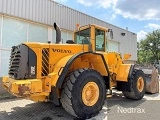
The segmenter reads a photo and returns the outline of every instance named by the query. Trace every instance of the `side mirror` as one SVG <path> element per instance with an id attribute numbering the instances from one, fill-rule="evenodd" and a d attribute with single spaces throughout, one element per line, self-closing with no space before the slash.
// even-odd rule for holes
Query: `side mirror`
<path id="1" fill-rule="evenodd" d="M 108 29 L 108 32 L 110 32 L 110 38 L 113 39 L 113 33 L 112 29 Z"/>

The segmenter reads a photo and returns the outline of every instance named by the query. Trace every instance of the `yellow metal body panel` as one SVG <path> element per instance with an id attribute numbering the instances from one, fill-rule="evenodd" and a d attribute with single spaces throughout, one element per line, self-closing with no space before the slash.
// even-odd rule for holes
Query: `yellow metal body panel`
<path id="1" fill-rule="evenodd" d="M 44 91 L 46 92 L 42 91 L 42 80 L 38 79 L 21 80 L 16 80 L 12 79 L 7 76 L 6 76 L 4 77 L 3 77 L 2 81 L 5 89 L 9 92 L 18 97 L 26 97 L 31 99 L 35 101 L 44 101 L 46 100 L 46 96 L 48 96 L 50 91 L 48 92 Z"/>
<path id="2" fill-rule="evenodd" d="M 121 64 L 119 67 L 119 68 L 117 72 L 116 81 L 123 81 L 127 82 L 128 81 L 128 77 L 130 70 L 131 65 L 129 64 Z"/>
<path id="3" fill-rule="evenodd" d="M 42 49 L 45 48 L 49 48 L 49 44 L 45 43 L 31 42 L 33 43 L 24 42 L 26 43 L 22 43 L 24 44 L 30 48 L 36 53 L 37 57 L 37 76 L 36 74 L 37 78 L 37 79 L 41 79 L 41 75 L 42 65 Z"/>
<path id="4" fill-rule="evenodd" d="M 86 45 L 84 45 L 84 51 L 83 51 L 83 47 L 82 45 L 70 44 L 57 44 L 53 45 L 50 45 L 50 58 L 49 60 L 50 66 L 52 69 L 51 71 L 52 73 L 55 67 L 61 59 L 61 63 L 63 60 L 62 60 L 63 58 L 67 60 L 65 57 L 69 55 L 73 56 L 74 54 L 82 52 L 86 52 L 88 51 L 88 46 Z M 66 60 L 65 64 L 67 62 Z M 58 51 L 59 50 L 61 51 Z M 64 50 L 66 51 L 63 51 Z"/>
<path id="5" fill-rule="evenodd" d="M 47 101 L 46 97 L 48 97 L 51 91 L 51 87 L 58 87 L 56 86 L 59 81 L 59 79 L 62 74 L 62 72 L 70 60 L 71 63 L 69 67 L 68 65 L 67 73 L 76 69 L 83 68 L 89 68 L 93 69 L 97 71 L 103 76 L 108 76 L 112 79 L 109 81 L 110 87 L 109 89 L 113 89 L 111 88 L 116 85 L 116 81 L 122 81 L 127 82 L 130 69 L 131 65 L 129 64 L 123 64 L 123 62 L 120 54 L 113 52 L 107 52 L 106 49 L 106 44 L 104 44 L 105 49 L 102 50 L 104 51 L 96 51 L 96 41 L 95 43 L 96 37 L 95 28 L 101 30 L 105 33 L 103 42 L 107 44 L 106 34 L 108 31 L 108 29 L 97 25 L 92 24 L 92 25 L 82 27 L 78 30 L 83 30 L 89 27 L 90 27 L 91 32 L 90 33 L 90 40 L 91 46 L 90 46 L 86 44 L 57 44 L 39 43 L 35 42 L 29 43 L 23 43 L 35 52 L 37 59 L 36 75 L 36 79 L 19 80 L 15 80 L 10 78 L 7 76 L 3 77 L 3 79 L 4 87 L 10 92 L 18 96 L 26 96 L 35 101 Z M 42 72 L 43 60 L 43 50 L 47 50 L 48 52 L 48 59 L 46 67 L 48 68 L 48 72 L 47 75 L 42 76 L 43 70 Z M 80 55 L 71 61 L 71 58 L 81 53 L 86 53 Z M 58 94 L 60 98 L 60 89 L 58 89 L 57 88 Z M 126 54 L 125 59 L 126 59 L 130 58 Z M 90 50 L 90 47 L 92 47 L 92 50 Z"/>
<path id="6" fill-rule="evenodd" d="M 43 83 L 43 85 L 46 93 L 47 92 L 51 92 L 51 80 L 48 76 L 47 78 L 46 76 L 45 83 Z"/>
<path id="7" fill-rule="evenodd" d="M 42 92 L 42 81 L 40 80 L 35 81 L 35 79 L 32 83 L 31 81 L 31 93 L 35 93 Z"/>
<path id="8" fill-rule="evenodd" d="M 80 55 L 79 57 L 72 61 L 73 62 L 71 66 L 69 67 L 69 71 L 72 71 L 76 69 L 85 68 L 89 68 L 94 69 L 101 73 L 103 75 L 108 75 L 108 74 L 102 59 L 100 55 L 96 54 L 87 53 L 83 55 Z M 64 68 L 67 63 L 74 55 L 69 55 L 65 57 L 58 61 L 58 63 L 54 65 L 54 67 L 53 72 L 48 75 L 47 79 L 50 79 L 51 83 L 52 86 L 56 86 L 57 81 L 62 72 Z M 100 68 L 102 69 L 99 69 Z"/>
<path id="9" fill-rule="evenodd" d="M 102 53 L 105 59 L 105 61 L 106 61 L 110 72 L 112 73 L 116 73 L 117 74 L 119 67 L 122 63 L 122 61 L 121 57 L 118 53 L 112 52 L 108 52 L 110 53 Z"/>
<path id="10" fill-rule="evenodd" d="M 86 54 L 85 54 L 81 56 L 80 56 L 75 60 L 70 68 L 70 70 L 73 70 L 81 68 L 89 68 L 94 69 L 103 75 L 108 75 L 108 73 L 103 62 L 101 55 L 97 54 L 88 53 Z"/>
<path id="11" fill-rule="evenodd" d="M 58 61 L 56 65 L 55 64 L 54 69 L 52 73 L 48 75 L 48 78 L 46 78 L 51 80 L 51 85 L 56 86 L 57 81 L 59 77 L 59 76 L 64 68 L 65 66 L 68 61 L 73 55 L 69 55 L 65 57 Z"/>
<path id="12" fill-rule="evenodd" d="M 42 61 L 41 63 L 42 60 L 41 55 L 42 57 L 42 53 L 41 50 L 43 49 L 37 48 L 32 48 L 32 50 L 36 53 L 37 57 L 37 72 L 38 70 L 37 74 L 37 78 L 40 79 L 41 77 L 41 72 L 40 72 L 42 68 L 41 65 L 42 67 Z"/>
<path id="13" fill-rule="evenodd" d="M 58 65 L 58 62 L 66 56 L 71 55 L 73 55 L 77 53 L 83 52 L 87 52 L 88 51 L 88 47 L 87 45 L 81 46 L 83 45 L 71 44 L 49 44 L 51 45 L 44 43 L 45 44 L 33 43 L 34 44 L 28 43 L 23 43 L 29 47 L 36 53 L 37 57 L 37 78 L 40 79 L 42 78 L 41 74 L 42 68 L 42 49 L 47 48 L 49 49 L 49 73 L 52 73 L 54 70 L 57 63 Z"/>

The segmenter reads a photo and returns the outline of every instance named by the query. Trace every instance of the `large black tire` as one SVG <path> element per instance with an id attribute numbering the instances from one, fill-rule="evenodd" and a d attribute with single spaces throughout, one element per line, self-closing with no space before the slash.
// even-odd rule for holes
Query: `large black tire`
<path id="1" fill-rule="evenodd" d="M 79 69 L 72 72 L 68 75 L 67 76 L 64 83 L 63 84 L 63 88 L 61 96 L 61 100 L 60 98 L 63 107 L 67 112 L 76 117 L 79 118 L 83 119 L 90 118 L 96 115 L 101 110 L 104 103 L 105 98 L 106 94 L 106 89 L 104 80 L 102 76 L 96 71 L 92 69 Z M 94 82 L 98 87 L 99 91 L 99 97 L 97 101 L 93 106 L 89 106 L 85 105 L 82 99 L 82 92 L 85 85 L 90 82 Z"/>
<path id="2" fill-rule="evenodd" d="M 131 88 L 131 92 L 123 91 L 122 92 L 125 97 L 129 99 L 139 100 L 142 99 L 145 93 L 146 86 L 146 82 L 145 77 L 143 71 L 139 70 L 134 70 L 131 77 L 131 83 L 130 81 L 131 86 L 130 84 Z M 142 80 L 144 85 L 141 86 L 143 86 L 140 91 L 137 86 L 139 78 L 140 79 Z"/>

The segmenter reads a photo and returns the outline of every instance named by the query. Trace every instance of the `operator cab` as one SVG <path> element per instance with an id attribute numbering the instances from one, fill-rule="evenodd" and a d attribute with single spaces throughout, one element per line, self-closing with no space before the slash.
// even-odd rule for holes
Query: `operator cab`
<path id="1" fill-rule="evenodd" d="M 111 38 L 113 38 L 113 34 L 111 29 L 107 29 L 100 26 L 94 25 L 93 24 L 91 25 L 83 26 L 78 29 L 75 33 L 74 36 L 74 40 L 75 44 L 91 45 L 92 46 L 92 50 L 95 51 L 106 52 L 107 42 L 107 33 L 110 32 L 111 34 L 110 33 Z"/>

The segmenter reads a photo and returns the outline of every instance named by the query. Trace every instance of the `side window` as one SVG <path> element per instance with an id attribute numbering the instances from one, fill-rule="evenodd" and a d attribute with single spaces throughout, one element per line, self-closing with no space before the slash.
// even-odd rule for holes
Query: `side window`
<path id="1" fill-rule="evenodd" d="M 86 29 L 85 29 L 81 31 L 76 32 L 75 35 L 75 43 L 78 44 L 89 44 L 90 32 L 90 28 Z"/>
<path id="2" fill-rule="evenodd" d="M 96 47 L 96 51 L 105 51 L 104 45 L 105 46 L 104 44 L 105 40 L 105 31 L 97 29 L 95 31 Z"/>

